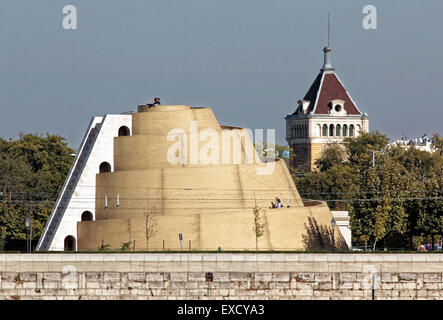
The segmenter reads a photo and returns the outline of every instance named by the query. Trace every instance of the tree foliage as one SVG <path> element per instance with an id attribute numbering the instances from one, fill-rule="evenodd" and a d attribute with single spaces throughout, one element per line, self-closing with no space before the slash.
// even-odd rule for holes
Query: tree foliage
<path id="1" fill-rule="evenodd" d="M 0 138 L 0 240 L 21 239 L 26 239 L 26 229 L 24 221 L 28 216 L 31 220 L 32 238 L 36 240 L 40 236 L 58 193 L 63 184 L 72 162 L 74 150 L 69 148 L 65 139 L 56 135 L 49 135 L 44 136 L 31 134 L 19 134 L 19 138 L 15 140 L 5 140 Z"/>
<path id="2" fill-rule="evenodd" d="M 419 150 L 412 146 L 408 148 L 388 145 L 388 137 L 378 132 L 364 133 L 357 137 L 345 139 L 343 152 L 336 146 L 328 147 L 317 162 L 318 170 L 294 179 L 302 197 L 327 201 L 332 210 L 349 210 L 351 218 L 350 224 L 353 236 L 353 244 L 358 245 L 386 246 L 414 249 L 414 239 L 419 238 L 427 241 L 443 234 L 443 156 L 441 152 L 441 142 L 438 135 L 434 135 L 434 153 Z"/>
<path id="3" fill-rule="evenodd" d="M 258 250 L 258 241 L 261 236 L 263 236 L 264 232 L 265 225 L 262 222 L 260 214 L 261 214 L 261 209 L 257 207 L 257 205 L 256 203 L 253 209 L 254 222 L 253 229 L 252 229 L 255 234 L 256 242 L 256 250 Z"/>

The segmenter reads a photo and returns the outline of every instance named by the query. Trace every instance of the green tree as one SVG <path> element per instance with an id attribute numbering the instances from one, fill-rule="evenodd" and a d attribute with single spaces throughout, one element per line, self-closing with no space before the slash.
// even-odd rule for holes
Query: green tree
<path id="1" fill-rule="evenodd" d="M 359 183 L 358 178 L 359 172 L 354 168 L 346 164 L 336 164 L 327 170 L 319 172 L 311 172 L 302 177 L 295 177 L 295 183 L 301 196 L 306 199 L 321 200 L 327 201 L 330 209 L 337 210 L 350 210 L 350 205 L 349 201 L 358 195 L 359 189 Z"/>
<path id="2" fill-rule="evenodd" d="M 350 137 L 346 138 L 344 142 L 345 147 L 347 151 L 350 163 L 357 166 L 362 167 L 367 167 L 371 165 L 373 152 L 382 150 L 388 145 L 389 141 L 386 135 L 379 133 L 381 132 L 375 131 L 377 132 L 369 133 L 361 132 L 359 136 L 354 138 Z"/>
<path id="3" fill-rule="evenodd" d="M 253 209 L 254 222 L 253 229 L 254 234 L 255 232 L 256 244 L 256 251 L 258 251 L 258 241 L 261 236 L 263 236 L 264 232 L 264 228 L 265 226 L 261 221 L 261 215 L 260 217 L 261 210 L 258 208 L 256 202 L 255 205 Z"/>
<path id="4" fill-rule="evenodd" d="M 349 210 L 351 218 L 350 224 L 352 231 L 354 245 L 371 243 L 373 248 L 381 246 L 408 248 L 413 249 L 416 239 L 433 239 L 443 234 L 443 156 L 439 151 L 441 147 L 441 140 L 438 135 L 434 135 L 434 148 L 438 151 L 431 153 L 419 150 L 413 146 L 409 147 L 390 145 L 386 136 L 378 132 L 364 133 L 355 138 L 346 138 L 344 144 L 345 152 L 341 153 L 336 146 L 328 147 L 317 163 L 319 170 L 294 179 L 301 196 L 307 198 L 327 201 L 330 208 L 337 210 Z"/>
<path id="5" fill-rule="evenodd" d="M 326 146 L 322 153 L 321 157 L 315 162 L 315 166 L 321 171 L 326 171 L 334 166 L 345 162 L 347 158 L 345 151 L 342 146 L 337 143 L 331 143 Z"/>
<path id="6" fill-rule="evenodd" d="M 27 217 L 31 218 L 32 239 L 38 239 L 50 214 L 53 204 L 69 170 L 73 159 L 71 155 L 74 151 L 68 147 L 64 138 L 53 135 L 44 136 L 28 134 L 20 134 L 18 140 L 8 140 L 0 139 L 0 239 L 6 240 L 15 239 L 26 239 L 26 230 L 24 221 Z"/>

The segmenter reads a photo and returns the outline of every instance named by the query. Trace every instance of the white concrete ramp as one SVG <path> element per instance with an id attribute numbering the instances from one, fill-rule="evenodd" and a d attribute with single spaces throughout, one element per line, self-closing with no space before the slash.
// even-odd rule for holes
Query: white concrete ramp
<path id="1" fill-rule="evenodd" d="M 94 117 L 91 121 L 81 143 L 75 159 L 57 199 L 37 245 L 36 250 L 39 251 L 65 250 L 65 239 L 70 236 L 76 249 L 77 233 L 77 222 L 81 221 L 82 212 L 89 211 L 95 218 L 95 193 L 96 175 L 102 162 L 109 162 L 113 171 L 113 150 L 114 138 L 118 136 L 119 128 L 125 126 L 132 130 L 132 117 L 130 114 L 108 115 L 102 117 Z"/>

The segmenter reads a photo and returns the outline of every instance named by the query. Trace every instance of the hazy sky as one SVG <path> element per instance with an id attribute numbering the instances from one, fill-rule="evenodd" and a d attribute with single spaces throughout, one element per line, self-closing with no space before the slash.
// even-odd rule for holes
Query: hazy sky
<path id="1" fill-rule="evenodd" d="M 0 5 L 0 138 L 16 138 L 19 132 L 59 134 L 67 138 L 71 147 L 77 148 L 92 116 L 129 111 L 157 96 L 162 97 L 162 104 L 183 104 L 212 107 L 220 123 L 255 128 L 276 128 L 277 142 L 285 142 L 285 115 L 294 111 L 298 99 L 302 98 L 324 63 L 322 49 L 327 44 L 327 13 L 331 14 L 332 65 L 361 111 L 369 112 L 371 130 L 378 129 L 392 138 L 399 138 L 402 131 L 410 138 L 443 131 L 443 103 L 441 97 L 443 86 L 443 1 L 389 0 L 355 1 L 235 0 L 123 0 L 41 0 L 37 1 L 1 0 Z M 77 8 L 78 30 L 63 29 L 63 6 L 73 4 Z M 377 8 L 377 30 L 364 30 L 362 8 L 369 3 Z"/>

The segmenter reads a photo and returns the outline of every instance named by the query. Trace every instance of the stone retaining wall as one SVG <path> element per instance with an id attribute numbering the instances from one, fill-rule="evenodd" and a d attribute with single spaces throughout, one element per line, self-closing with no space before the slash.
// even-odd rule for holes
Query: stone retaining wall
<path id="1" fill-rule="evenodd" d="M 270 254 L 227 254 L 223 253 L 205 254 L 152 254 L 0 254 L 0 299 L 269 299 L 372 299 L 372 286 L 374 280 L 375 292 L 375 299 L 443 299 L 443 254 Z"/>

